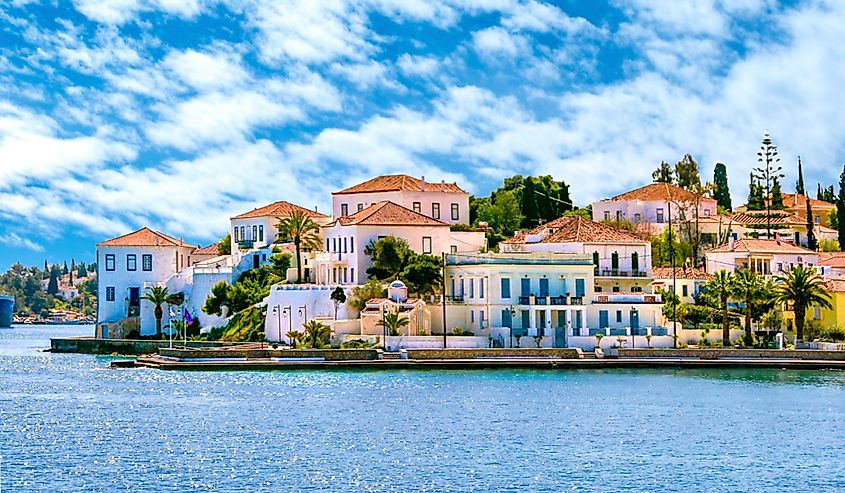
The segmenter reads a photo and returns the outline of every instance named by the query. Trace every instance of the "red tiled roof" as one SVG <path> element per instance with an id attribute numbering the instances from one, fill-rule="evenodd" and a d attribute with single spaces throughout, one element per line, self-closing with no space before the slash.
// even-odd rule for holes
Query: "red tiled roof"
<path id="1" fill-rule="evenodd" d="M 504 243 L 515 244 L 525 244 L 527 235 L 537 235 L 548 229 L 548 235 L 538 243 L 570 243 L 593 242 L 622 243 L 647 243 L 647 241 L 627 231 L 601 223 L 595 222 L 580 216 L 564 216 L 527 231 L 517 233 L 511 238 L 504 240 Z"/>
<path id="2" fill-rule="evenodd" d="M 699 196 L 687 190 L 668 183 L 660 182 L 656 182 L 613 197 L 609 200 L 616 201 L 627 201 L 631 200 L 652 201 L 667 201 L 671 200 L 680 201 L 690 201 L 694 200 Z M 702 197 L 701 200 L 708 202 L 715 202 L 715 200 L 707 197 Z"/>
<path id="3" fill-rule="evenodd" d="M 819 265 L 824 266 L 838 268 L 845 268 L 845 252 L 820 252 L 819 255 Z"/>
<path id="4" fill-rule="evenodd" d="M 299 211 L 304 213 L 313 218 L 326 218 L 328 216 L 286 201 L 278 201 L 273 203 L 233 217 L 231 219 L 251 218 L 260 217 L 288 217 L 292 216 L 294 212 Z"/>
<path id="5" fill-rule="evenodd" d="M 217 243 L 213 243 L 204 247 L 198 248 L 192 252 L 192 255 L 207 255 L 216 256 L 220 255 L 219 249 L 219 245 Z"/>
<path id="6" fill-rule="evenodd" d="M 675 276 L 677 279 L 698 280 L 708 280 L 714 276 L 701 269 L 694 268 L 675 267 Z M 673 270 L 671 267 L 667 268 L 653 268 L 653 277 L 655 280 L 660 279 L 671 279 Z"/>
<path id="7" fill-rule="evenodd" d="M 334 195 L 377 192 L 400 191 L 415 191 L 438 192 L 461 193 L 467 193 L 455 183 L 436 182 L 432 183 L 404 174 L 398 175 L 389 175 L 379 176 L 337 192 L 333 192 Z"/>
<path id="8" fill-rule="evenodd" d="M 767 220 L 765 212 L 761 213 L 749 212 L 740 212 L 731 216 L 730 220 L 736 223 L 747 225 L 767 225 Z M 772 225 L 779 225 L 790 226 L 795 225 L 806 226 L 807 222 L 806 219 L 793 214 L 772 212 L 770 221 Z"/>
<path id="9" fill-rule="evenodd" d="M 791 208 L 799 207 L 803 210 L 805 210 L 808 197 L 800 194 L 783 193 L 783 202 L 786 207 Z M 837 206 L 829 202 L 816 199 L 810 198 L 810 203 L 812 208 L 827 209 L 833 209 Z"/>
<path id="10" fill-rule="evenodd" d="M 402 226 L 406 225 L 413 226 L 449 226 L 445 223 L 411 210 L 389 201 L 382 201 L 373 204 L 366 208 L 351 215 L 337 218 L 331 225 L 338 223 L 342 225 L 389 225 Z"/>
<path id="11" fill-rule="evenodd" d="M 182 246 L 191 247 L 180 240 L 160 232 L 155 231 L 147 227 L 144 227 L 136 231 L 111 239 L 98 243 L 97 246 Z"/>
<path id="12" fill-rule="evenodd" d="M 781 253 L 790 253 L 815 254 L 816 252 L 784 241 L 769 239 L 739 239 L 730 244 L 730 243 L 711 249 L 710 252 L 718 253 L 733 252 L 744 252 Z"/>
<path id="13" fill-rule="evenodd" d="M 827 279 L 826 287 L 829 292 L 845 292 L 845 279 Z"/>

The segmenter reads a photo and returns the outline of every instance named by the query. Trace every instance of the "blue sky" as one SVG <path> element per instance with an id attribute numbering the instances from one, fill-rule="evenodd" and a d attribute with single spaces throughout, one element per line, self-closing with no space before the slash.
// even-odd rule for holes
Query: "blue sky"
<path id="1" fill-rule="evenodd" d="M 251 0 L 247 2 L 190 0 L 80 0 L 72 2 L 0 1 L 0 269 L 18 260 L 32 264 L 69 258 L 92 259 L 96 242 L 146 225 L 203 245 L 225 234 L 230 216 L 279 199 L 328 210 L 332 191 L 378 174 L 403 172 L 433 180 L 454 180 L 473 193 L 484 195 L 512 174 L 550 174 L 571 184 L 574 199 L 582 204 L 645 184 L 661 159 L 673 163 L 691 152 L 709 180 L 715 161 L 727 162 L 735 203 L 743 200 L 761 136 L 768 129 L 779 146 L 787 174 L 785 187 L 792 190 L 796 156 L 802 155 L 807 183 L 835 183 L 845 157 L 845 44 L 841 40 L 843 2 L 750 0 L 631 1 L 407 0 Z"/>

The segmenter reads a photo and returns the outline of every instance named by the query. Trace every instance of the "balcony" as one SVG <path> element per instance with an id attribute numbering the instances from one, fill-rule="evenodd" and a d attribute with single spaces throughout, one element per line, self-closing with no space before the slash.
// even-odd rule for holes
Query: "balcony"
<path id="1" fill-rule="evenodd" d="M 252 249 L 254 245 L 254 241 L 252 240 L 241 240 L 237 242 L 239 249 L 248 250 L 248 249 Z"/>
<path id="2" fill-rule="evenodd" d="M 595 275 L 599 277 L 611 277 L 634 278 L 645 278 L 649 277 L 648 273 L 644 271 L 636 270 L 607 269 L 597 270 L 595 271 Z"/>
<path id="3" fill-rule="evenodd" d="M 661 295 L 657 294 L 637 293 L 613 294 L 607 293 L 609 294 L 599 294 L 595 296 L 593 302 L 596 303 L 630 303 L 653 304 L 662 304 Z"/>
<path id="4" fill-rule="evenodd" d="M 524 305 L 545 306 L 549 305 L 554 306 L 583 305 L 583 297 L 579 296 L 572 296 L 568 297 L 563 295 L 558 296 L 544 296 L 540 297 L 528 296 L 520 296 L 518 299 L 519 305 Z"/>

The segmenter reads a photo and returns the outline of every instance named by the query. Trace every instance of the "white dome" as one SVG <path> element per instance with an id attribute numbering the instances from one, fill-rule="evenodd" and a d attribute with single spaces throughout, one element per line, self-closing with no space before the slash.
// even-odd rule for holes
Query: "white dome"
<path id="1" fill-rule="evenodd" d="M 394 280 L 389 286 L 390 288 L 394 288 L 399 289 L 406 288 L 406 285 L 400 280 Z"/>

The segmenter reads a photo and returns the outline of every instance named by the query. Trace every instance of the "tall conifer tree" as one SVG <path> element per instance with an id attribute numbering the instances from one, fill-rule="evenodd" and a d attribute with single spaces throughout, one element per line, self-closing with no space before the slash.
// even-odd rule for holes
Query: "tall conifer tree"
<path id="1" fill-rule="evenodd" d="M 802 195 L 806 196 L 806 192 L 804 184 L 803 174 L 802 163 L 800 156 L 798 158 L 798 179 L 796 185 L 796 193 Z"/>
<path id="2" fill-rule="evenodd" d="M 718 206 L 728 211 L 732 211 L 732 205 L 730 195 L 726 166 L 724 163 L 719 162 L 715 164 L 714 177 L 714 197 L 717 201 Z"/>

